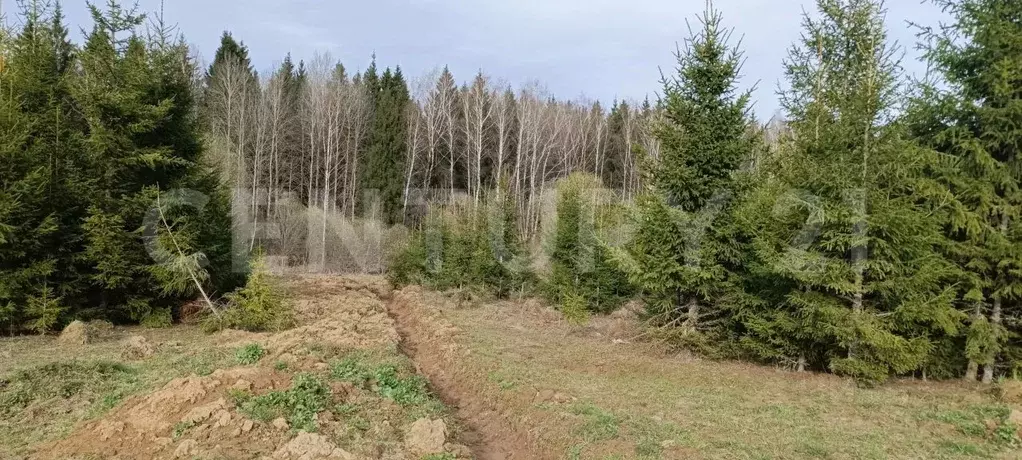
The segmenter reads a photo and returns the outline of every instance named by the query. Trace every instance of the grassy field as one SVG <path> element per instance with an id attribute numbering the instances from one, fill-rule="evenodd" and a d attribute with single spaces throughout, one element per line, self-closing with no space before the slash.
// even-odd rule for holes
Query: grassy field
<path id="1" fill-rule="evenodd" d="M 549 315 L 512 304 L 465 309 L 448 309 L 444 315 L 463 332 L 461 339 L 470 350 L 474 365 L 487 369 L 493 386 L 503 392 L 536 394 L 532 408 L 520 408 L 521 412 L 534 411 L 564 420 L 565 429 L 547 434 L 564 449 L 564 458 L 808 459 L 896 459 L 1021 458 L 1011 424 L 1005 423 L 1011 409 L 984 390 L 951 382 L 896 381 L 877 389 L 858 388 L 851 381 L 828 375 L 794 373 L 757 365 L 705 361 L 687 356 L 665 355 L 648 345 L 614 342 L 608 328 L 613 320 L 597 319 L 589 327 L 573 327 Z"/>

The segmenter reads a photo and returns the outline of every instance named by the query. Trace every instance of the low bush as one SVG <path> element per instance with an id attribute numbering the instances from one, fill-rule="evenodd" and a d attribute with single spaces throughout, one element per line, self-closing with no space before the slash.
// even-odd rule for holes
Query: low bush
<path id="1" fill-rule="evenodd" d="M 266 354 L 266 350 L 260 345 L 256 343 L 253 343 L 240 348 L 235 352 L 235 356 L 238 363 L 244 365 L 251 365 L 257 363 Z"/>
<path id="2" fill-rule="evenodd" d="M 275 332 L 293 327 L 295 323 L 293 307 L 287 299 L 282 287 L 275 281 L 266 264 L 265 257 L 258 255 L 251 261 L 251 273 L 245 286 L 224 296 L 226 301 L 226 308 L 218 314 L 211 314 L 204 319 L 203 326 L 206 331 L 215 331 L 225 329 L 237 329 L 255 332 Z"/>

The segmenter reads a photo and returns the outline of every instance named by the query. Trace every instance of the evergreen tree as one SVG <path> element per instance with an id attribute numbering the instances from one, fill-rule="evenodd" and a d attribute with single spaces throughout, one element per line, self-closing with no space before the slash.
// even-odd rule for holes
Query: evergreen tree
<path id="1" fill-rule="evenodd" d="M 68 40 L 60 6 L 48 11 L 40 1 L 25 5 L 23 30 L 13 42 L 4 71 L 7 93 L 17 98 L 4 101 L 10 111 L 8 121 L 19 120 L 17 129 L 12 125 L 7 150 L 13 156 L 3 159 L 5 186 L 8 204 L 3 220 L 10 230 L 0 243 L 0 272 L 5 280 L 0 291 L 0 304 L 9 303 L 10 318 L 0 318 L 0 322 L 19 328 L 27 320 L 47 319 L 33 323 L 35 330 L 52 325 L 66 306 L 59 304 L 62 299 L 74 298 L 83 289 L 75 256 L 83 209 L 83 190 L 88 181 L 81 173 L 84 161 L 77 131 L 82 126 L 68 97 L 68 72 L 72 58 L 72 46 Z M 31 307 L 16 315 L 13 305 L 25 305 L 26 301 Z"/>
<path id="2" fill-rule="evenodd" d="M 961 288 L 959 302 L 971 315 L 964 345 L 958 340 L 954 345 L 965 348 L 966 380 L 976 380 L 979 366 L 983 366 L 983 381 L 989 383 L 993 380 L 995 367 L 1005 365 L 1015 374 L 1022 366 L 1022 350 L 1019 346 L 1018 320 L 1022 315 L 1018 302 L 1022 293 L 1022 257 L 1019 209 L 1021 205 L 1019 147 L 1022 143 L 1022 45 L 1022 3 L 1004 0 L 935 0 L 936 4 L 952 16 L 952 22 L 939 30 L 923 29 L 921 33 L 926 60 L 941 79 L 935 82 L 923 82 L 908 117 L 914 135 L 922 142 L 940 151 L 945 160 L 932 168 L 931 174 L 949 188 L 957 205 L 950 215 L 947 230 L 954 243 L 948 251 L 952 259 L 967 270 L 959 281 Z M 961 359 L 950 363 L 963 364 Z"/>
<path id="3" fill-rule="evenodd" d="M 544 287 L 547 298 L 553 303 L 560 305 L 567 314 L 578 314 L 578 310 L 608 313 L 620 306 L 633 292 L 626 275 L 611 262 L 611 250 L 601 237 L 609 225 L 616 222 L 613 213 L 622 211 L 606 204 L 609 198 L 598 179 L 590 175 L 577 173 L 559 181 L 557 188 L 556 220 L 549 243 L 550 272 Z"/>
<path id="4" fill-rule="evenodd" d="M 961 318 L 945 285 L 956 270 L 938 253 L 944 242 L 940 215 L 929 200 L 943 193 L 922 175 L 922 167 L 934 160 L 927 151 L 907 141 L 893 115 L 899 101 L 899 68 L 893 57 L 898 51 L 887 44 L 881 4 L 874 0 L 818 0 L 819 18 L 805 17 L 803 39 L 793 47 L 785 66 L 789 87 L 781 94 L 792 131 L 769 169 L 768 178 L 741 213 L 753 235 L 758 267 L 767 272 L 768 299 L 784 298 L 778 305 L 766 305 L 763 314 L 745 312 L 746 333 L 761 346 L 782 355 L 796 349 L 800 355 L 787 358 L 855 377 L 863 382 L 883 381 L 890 373 L 904 373 L 923 368 L 940 337 L 957 333 Z"/>
<path id="5" fill-rule="evenodd" d="M 378 100 L 383 88 L 383 84 L 377 70 L 376 57 L 375 52 L 372 56 L 370 65 L 364 72 L 361 77 L 361 83 L 365 86 L 366 90 L 369 95 L 374 106 L 378 105 Z"/>
<path id="6" fill-rule="evenodd" d="M 631 151 L 631 146 L 626 132 L 629 128 L 626 124 L 631 115 L 628 103 L 624 101 L 614 101 L 607 122 L 608 137 L 605 156 L 602 167 L 603 175 L 602 180 L 610 187 L 621 190 L 625 185 L 624 169 L 627 153 Z"/>
<path id="7" fill-rule="evenodd" d="M 737 170 L 754 148 L 756 138 L 750 135 L 749 91 L 741 92 L 737 87 L 742 58 L 739 50 L 729 44 L 730 33 L 722 28 L 722 15 L 711 7 L 701 18 L 702 28 L 687 41 L 685 50 L 677 53 L 678 65 L 676 77 L 663 79 L 662 119 L 654 127 L 654 134 L 661 144 L 661 155 L 657 161 L 647 161 L 645 172 L 651 190 L 639 200 L 638 230 L 626 256 L 621 258 L 633 282 L 641 289 L 651 313 L 665 323 L 676 324 L 684 315 L 684 323 L 689 330 L 700 328 L 700 318 L 721 313 L 710 308 L 709 302 L 722 297 L 728 282 L 721 255 L 732 242 L 716 236 L 724 225 L 720 216 L 727 216 L 736 187 L 734 179 Z"/>
<path id="8" fill-rule="evenodd" d="M 380 205 L 379 216 L 388 224 L 403 222 L 402 210 L 403 176 L 407 152 L 406 140 L 407 110 L 410 98 L 407 86 L 399 66 L 394 72 L 387 68 L 380 81 L 380 89 L 377 97 L 369 145 L 363 170 L 362 182 L 364 193 L 375 193 Z M 374 210 L 363 208 L 367 213 Z"/>
<path id="9" fill-rule="evenodd" d="M 85 142 L 92 177 L 97 178 L 83 228 L 84 251 L 81 257 L 91 268 L 92 289 L 87 301 L 97 306 L 98 314 L 115 319 L 145 320 L 148 315 L 166 316 L 167 308 L 180 297 L 194 294 L 196 286 L 180 280 L 194 274 L 205 263 L 210 263 L 202 278 L 214 272 L 216 288 L 229 288 L 236 280 L 229 272 L 231 256 L 228 241 L 230 233 L 225 194 L 218 190 L 216 178 L 198 164 L 202 151 L 191 88 L 192 65 L 187 58 L 187 48 L 182 43 L 148 42 L 133 32 L 143 19 L 111 2 L 106 12 L 92 8 L 95 26 L 80 54 L 81 75 L 76 78 L 71 92 L 87 123 Z M 166 229 L 151 222 L 158 193 L 174 189 L 192 189 L 204 196 L 200 199 L 168 201 Z M 174 250 L 153 250 L 153 242 L 169 245 L 172 237 Z M 129 36 L 122 41 L 114 38 L 120 35 Z"/>
<path id="10" fill-rule="evenodd" d="M 241 42 L 236 41 L 233 36 L 229 31 L 224 31 L 221 37 L 220 44 L 215 53 L 213 61 L 210 65 L 205 74 L 205 86 L 209 87 L 219 71 L 229 62 L 236 63 L 247 69 L 255 78 L 256 72 L 252 65 L 249 57 L 248 48 Z"/>

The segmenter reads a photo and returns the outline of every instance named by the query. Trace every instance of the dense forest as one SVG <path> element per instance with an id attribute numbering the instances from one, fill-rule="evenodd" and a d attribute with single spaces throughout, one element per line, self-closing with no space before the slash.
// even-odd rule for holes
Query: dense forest
<path id="1" fill-rule="evenodd" d="M 173 321 L 181 302 L 201 296 L 215 300 L 244 283 L 249 257 L 264 253 L 277 270 L 389 272 L 391 280 L 498 297 L 541 295 L 574 319 L 612 311 L 629 299 L 641 299 L 652 335 L 715 358 L 743 359 L 851 376 L 866 384 L 897 375 L 990 381 L 1022 371 L 1022 199 L 1019 149 L 1022 144 L 1022 3 L 1011 0 L 936 0 L 951 20 L 937 29 L 914 25 L 931 74 L 919 79 L 902 73 L 899 47 L 888 39 L 880 0 L 820 0 L 804 16 L 801 40 L 791 45 L 779 94 L 784 117 L 762 126 L 753 117 L 749 88 L 740 87 L 743 53 L 719 11 L 709 8 L 677 54 L 677 67 L 664 75 L 656 101 L 559 100 L 534 82 L 517 89 L 481 72 L 461 82 L 446 68 L 411 79 L 399 68 L 378 69 L 374 55 L 365 71 L 353 73 L 326 54 L 297 63 L 288 55 L 269 73 L 256 72 L 243 42 L 225 31 L 211 64 L 200 63 L 171 26 L 111 1 L 104 7 L 90 6 L 94 20 L 80 44 L 71 41 L 59 4 L 25 1 L 17 29 L 0 30 L 0 324 L 12 331 L 48 331 L 73 319 L 101 318 L 158 325 Z"/>

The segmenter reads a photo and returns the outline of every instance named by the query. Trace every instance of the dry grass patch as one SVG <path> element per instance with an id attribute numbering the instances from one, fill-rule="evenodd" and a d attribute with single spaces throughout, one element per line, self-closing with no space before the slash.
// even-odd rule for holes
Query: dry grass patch
<path id="1" fill-rule="evenodd" d="M 706 361 L 683 355 L 666 355 L 647 344 L 615 343 L 600 320 L 583 328 L 550 319 L 550 313 L 506 303 L 474 309 L 447 308 L 444 315 L 462 331 L 461 339 L 472 351 L 472 364 L 487 370 L 490 384 L 501 393 L 536 394 L 533 410 L 561 416 L 570 428 L 549 430 L 546 437 L 561 445 L 567 458 L 844 459 L 924 458 L 929 459 L 980 458 L 1019 458 L 1004 422 L 1010 408 L 983 391 L 953 382 L 896 381 L 877 389 L 859 389 L 853 382 L 828 375 L 794 373 L 750 364 Z M 542 400 L 550 392 L 570 396 L 570 402 Z"/>

